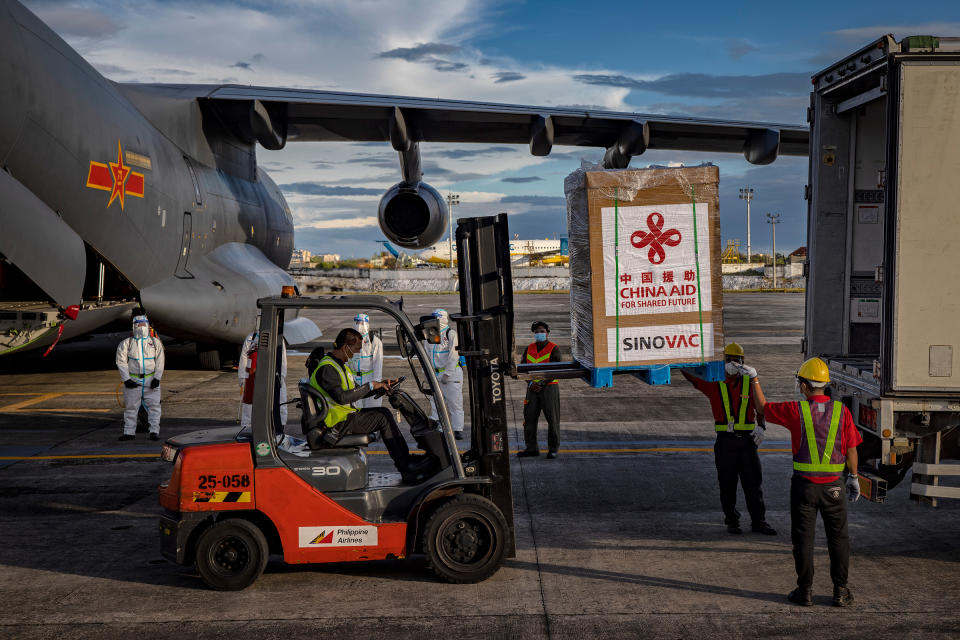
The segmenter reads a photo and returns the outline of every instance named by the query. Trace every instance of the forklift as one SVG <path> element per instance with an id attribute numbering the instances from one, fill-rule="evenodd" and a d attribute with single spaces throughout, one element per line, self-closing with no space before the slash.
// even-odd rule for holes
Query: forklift
<path id="1" fill-rule="evenodd" d="M 254 582 L 264 570 L 272 553 L 290 564 L 399 559 L 423 553 L 428 567 L 439 577 L 452 583 L 475 583 L 494 575 L 505 559 L 516 556 L 504 376 L 517 373 L 513 358 L 513 301 L 507 215 L 458 219 L 457 242 L 461 313 L 450 315 L 459 332 L 459 353 L 464 358 L 471 419 L 469 449 L 459 452 L 437 378 L 421 341 L 440 342 L 439 321 L 427 315 L 414 326 L 399 304 L 380 296 L 302 297 L 294 290 L 258 301 L 261 317 L 252 425 L 250 429 L 221 428 L 198 431 L 167 439 L 160 455 L 174 466 L 169 481 L 159 486 L 161 551 L 168 560 L 183 565 L 195 565 L 202 580 L 214 590 L 242 590 Z M 300 383 L 301 428 L 309 446 L 309 457 L 300 457 L 278 447 L 280 362 L 285 318 L 302 309 L 377 310 L 396 320 L 398 346 L 420 391 L 437 402 L 439 421 L 432 420 L 410 395 L 395 384 L 386 395 L 392 408 L 399 412 L 429 464 L 414 482 L 403 483 L 400 473 L 369 474 L 366 449 L 372 435 L 342 435 L 323 427 L 327 401 L 306 380 Z"/>

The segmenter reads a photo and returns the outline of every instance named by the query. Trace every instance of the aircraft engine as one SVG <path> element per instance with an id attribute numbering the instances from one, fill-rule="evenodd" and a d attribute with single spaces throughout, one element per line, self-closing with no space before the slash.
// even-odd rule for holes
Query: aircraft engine
<path id="1" fill-rule="evenodd" d="M 423 182 L 412 184 L 401 182 L 389 189 L 382 197 L 379 204 L 378 219 L 382 231 L 390 241 L 401 247 L 409 249 L 423 249 L 438 242 L 446 232 L 448 220 L 448 214 L 446 202 L 436 189 Z"/>

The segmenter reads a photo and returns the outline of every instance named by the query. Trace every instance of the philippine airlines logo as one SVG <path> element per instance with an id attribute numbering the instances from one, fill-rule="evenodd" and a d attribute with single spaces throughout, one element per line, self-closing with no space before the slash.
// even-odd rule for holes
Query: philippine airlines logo
<path id="1" fill-rule="evenodd" d="M 329 544 L 332 543 L 333 537 L 333 529 L 321 531 L 317 536 L 312 539 L 309 543 L 311 545 Z"/>
<path id="2" fill-rule="evenodd" d="M 631 236 L 631 244 L 638 249 L 649 246 L 648 257 L 649 262 L 653 264 L 662 264 L 667 256 L 663 246 L 675 247 L 679 245 L 682 237 L 680 232 L 676 229 L 669 229 L 663 232 L 664 218 L 660 212 L 653 212 L 648 216 L 646 221 L 649 232 L 635 231 Z"/>
<path id="3" fill-rule="evenodd" d="M 375 526 L 330 526 L 314 527 L 299 527 L 299 548 L 331 547 L 356 547 L 377 546 L 378 531 Z"/>

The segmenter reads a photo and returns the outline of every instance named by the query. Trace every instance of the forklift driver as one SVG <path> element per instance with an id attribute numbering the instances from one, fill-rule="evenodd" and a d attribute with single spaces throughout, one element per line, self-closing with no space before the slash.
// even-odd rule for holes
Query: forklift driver
<path id="1" fill-rule="evenodd" d="M 391 457 L 406 483 L 417 481 L 421 464 L 412 463 L 407 445 L 390 410 L 384 407 L 359 409 L 352 405 L 356 401 L 374 395 L 379 391 L 389 392 L 397 380 L 372 381 L 359 386 L 355 384 L 354 368 L 362 349 L 363 336 L 353 328 L 345 328 L 338 333 L 333 350 L 320 359 L 310 378 L 310 384 L 326 398 L 329 408 L 324 423 L 327 429 L 336 429 L 340 437 L 351 434 L 367 434 L 379 431 Z"/>

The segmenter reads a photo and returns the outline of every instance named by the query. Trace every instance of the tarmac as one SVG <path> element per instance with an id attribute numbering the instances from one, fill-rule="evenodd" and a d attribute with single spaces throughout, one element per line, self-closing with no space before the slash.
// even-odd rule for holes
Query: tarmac
<path id="1" fill-rule="evenodd" d="M 172 565 L 159 554 L 156 489 L 172 468 L 158 459 L 160 445 L 139 434 L 133 442 L 117 442 L 121 421 L 113 356 L 119 335 L 60 345 L 44 360 L 38 352 L 0 363 L 0 635 L 6 638 L 181 637 L 468 638 L 807 637 L 957 637 L 960 623 L 960 503 L 945 501 L 936 510 L 909 500 L 909 477 L 880 504 L 858 501 L 849 512 L 852 551 L 850 585 L 856 600 L 849 609 L 833 609 L 825 540 L 818 532 L 814 607 L 798 608 L 785 600 L 795 581 L 789 536 L 788 493 L 791 469 L 787 431 L 771 425 L 761 451 L 768 520 L 779 535 L 728 534 L 722 523 L 712 452 L 713 426 L 706 400 L 676 373 L 670 386 L 650 387 L 628 375 L 616 376 L 613 388 L 593 389 L 581 381 L 562 381 L 561 451 L 558 460 L 512 458 L 518 552 L 491 579 L 476 585 L 450 585 L 436 580 L 419 559 L 290 567 L 274 557 L 263 576 L 244 592 L 221 593 L 206 589 L 192 568 Z M 725 294 L 725 335 L 745 346 L 748 363 L 757 367 L 769 400 L 793 399 L 793 375 L 802 360 L 803 294 Z M 165 437 L 206 427 L 235 425 L 240 391 L 235 371 L 198 371 L 189 345 L 169 344 L 160 434 Z M 561 293 L 516 296 L 518 349 L 526 345 L 531 321 L 544 318 L 553 328 L 551 337 L 569 354 L 568 297 Z M 438 306 L 458 307 L 454 295 L 405 296 L 405 309 L 414 320 Z M 509 382 L 513 450 L 521 443 L 523 382 Z M 353 315 L 324 313 L 314 316 L 329 342 Z M 288 388 L 304 375 L 302 350 L 289 357 Z M 386 375 L 410 374 L 405 360 L 387 358 Z M 389 465 L 380 445 L 374 445 L 371 460 Z M 384 327 L 388 354 L 395 354 L 391 327 Z M 288 433 L 298 433 L 297 411 L 291 411 Z"/>

